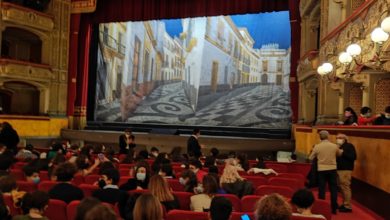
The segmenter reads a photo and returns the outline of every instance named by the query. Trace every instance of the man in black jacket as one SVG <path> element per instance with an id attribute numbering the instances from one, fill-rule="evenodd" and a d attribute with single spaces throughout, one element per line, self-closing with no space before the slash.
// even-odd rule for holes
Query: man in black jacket
<path id="1" fill-rule="evenodd" d="M 202 155 L 201 150 L 201 146 L 199 143 L 198 139 L 200 135 L 200 129 L 196 129 L 198 128 L 194 129 L 192 134 L 190 137 L 187 142 L 187 153 L 190 157 L 194 157 L 197 159 Z"/>
<path id="2" fill-rule="evenodd" d="M 352 212 L 351 201 L 351 190 L 350 186 L 351 182 L 351 175 L 354 168 L 354 162 L 357 158 L 355 148 L 352 144 L 347 142 L 347 136 L 344 134 L 337 134 L 336 138 L 336 142 L 344 152 L 337 158 L 337 170 L 339 181 L 339 185 L 344 199 L 343 204 L 339 208 L 339 212 Z"/>

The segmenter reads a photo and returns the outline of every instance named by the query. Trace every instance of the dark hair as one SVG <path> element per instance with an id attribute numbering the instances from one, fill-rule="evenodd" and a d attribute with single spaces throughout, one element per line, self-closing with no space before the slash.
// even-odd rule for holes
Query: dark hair
<path id="1" fill-rule="evenodd" d="M 291 199 L 291 203 L 298 207 L 298 208 L 302 208 L 306 209 L 311 207 L 315 201 L 313 193 L 309 190 L 304 188 L 302 189 L 300 189 L 294 193 Z"/>
<path id="2" fill-rule="evenodd" d="M 208 173 L 213 173 L 218 174 L 219 172 L 219 170 L 217 166 L 213 165 L 212 165 L 208 167 Z"/>
<path id="3" fill-rule="evenodd" d="M 161 204 L 159 200 L 156 197 L 149 193 L 145 193 L 147 194 L 143 194 L 137 198 L 134 208 L 133 217 L 134 220 L 162 220 L 163 218 L 163 214 Z"/>
<path id="4" fill-rule="evenodd" d="M 155 147 L 152 147 L 151 150 L 151 152 L 155 151 L 159 152 L 159 149 Z"/>
<path id="5" fill-rule="evenodd" d="M 93 150 L 93 146 L 91 145 L 86 145 L 82 147 L 80 151 L 80 155 L 78 156 L 83 155 L 87 156 L 90 160 L 91 151 Z"/>
<path id="6" fill-rule="evenodd" d="M 103 171 L 107 169 L 115 169 L 115 167 L 113 163 L 109 161 L 107 161 L 100 164 L 99 174 L 102 175 Z"/>
<path id="7" fill-rule="evenodd" d="M 57 165 L 61 164 L 67 161 L 66 160 L 66 159 L 64 155 L 62 154 L 57 153 L 53 159 L 52 160 L 52 164 Z"/>
<path id="8" fill-rule="evenodd" d="M 17 189 L 17 184 L 15 178 L 9 175 L 4 176 L 0 177 L 0 191 L 3 193 L 8 193 L 12 191 L 13 190 Z"/>
<path id="9" fill-rule="evenodd" d="M 390 106 L 387 106 L 385 109 L 385 113 L 390 113 Z"/>
<path id="10" fill-rule="evenodd" d="M 255 218 L 258 220 L 289 220 L 292 213 L 291 211 L 291 207 L 285 199 L 285 198 L 280 195 L 276 193 L 274 193 L 264 196 L 257 202 L 256 207 L 254 212 L 255 214 Z"/>
<path id="11" fill-rule="evenodd" d="M 200 133 L 200 129 L 198 128 L 196 128 L 194 129 L 192 134 L 195 135 L 199 133 Z"/>
<path id="12" fill-rule="evenodd" d="M 33 151 L 34 150 L 34 146 L 31 144 L 27 144 L 25 147 L 25 149 L 29 151 Z"/>
<path id="13" fill-rule="evenodd" d="M 72 180 L 77 170 L 76 166 L 71 163 L 67 162 L 62 164 L 61 164 L 56 168 L 54 173 L 57 178 L 57 181 L 62 182 L 67 182 Z"/>
<path id="14" fill-rule="evenodd" d="M 247 155 L 242 153 L 238 155 L 237 158 L 239 161 L 239 163 L 241 166 L 245 171 L 249 170 L 249 162 L 247 158 Z"/>
<path id="15" fill-rule="evenodd" d="M 165 163 L 161 165 L 160 171 L 165 173 L 167 177 L 168 176 L 174 176 L 172 166 L 170 163 Z"/>
<path id="16" fill-rule="evenodd" d="M 87 220 L 116 220 L 117 218 L 116 214 L 115 213 L 112 209 L 113 208 L 107 207 L 108 206 L 102 204 L 98 204 L 88 211 L 87 212 L 84 219 Z"/>
<path id="17" fill-rule="evenodd" d="M 213 148 L 210 150 L 210 154 L 211 153 L 213 157 L 217 157 L 219 154 L 219 150 L 217 148 Z"/>
<path id="18" fill-rule="evenodd" d="M 11 219 L 9 211 L 7 208 L 7 206 L 4 201 L 3 195 L 0 191 L 0 219 Z"/>
<path id="19" fill-rule="evenodd" d="M 209 174 L 203 177 L 202 184 L 204 189 L 203 193 L 209 195 L 213 195 L 217 193 L 218 189 L 218 183 L 216 178 L 212 175 Z"/>
<path id="20" fill-rule="evenodd" d="M 134 166 L 136 167 L 134 175 L 136 178 L 136 174 L 137 174 L 139 169 L 143 167 L 144 169 L 145 167 L 146 172 L 146 176 L 144 182 L 148 183 L 151 175 L 151 172 L 149 164 L 145 161 L 140 161 Z"/>
<path id="21" fill-rule="evenodd" d="M 190 178 L 184 187 L 186 192 L 190 192 L 192 193 L 195 191 L 193 190 L 198 184 L 197 178 L 195 173 L 190 170 L 186 169 L 188 170 L 184 170 L 181 174 L 181 177 L 184 178 Z"/>
<path id="22" fill-rule="evenodd" d="M 25 176 L 29 177 L 33 175 L 35 173 L 39 173 L 39 171 L 35 166 L 27 165 L 23 167 L 23 171 L 25 175 Z"/>
<path id="23" fill-rule="evenodd" d="M 0 154 L 0 170 L 4 171 L 8 170 L 12 166 L 14 158 L 13 160 L 13 154 L 9 151 L 6 149 L 4 153 L 3 151 L 3 154 Z M 1 145 L 0 147 L 1 149 Z"/>
<path id="24" fill-rule="evenodd" d="M 215 165 L 216 158 L 213 156 L 207 156 L 205 160 L 204 166 L 207 167 L 209 167 Z"/>
<path id="25" fill-rule="evenodd" d="M 371 108 L 370 108 L 366 106 L 364 107 L 362 107 L 360 111 L 361 114 L 363 115 L 367 113 L 372 111 Z"/>
<path id="26" fill-rule="evenodd" d="M 142 151 L 139 151 L 137 158 L 137 160 L 144 159 L 148 159 L 149 154 L 148 151 L 144 150 L 140 150 Z"/>
<path id="27" fill-rule="evenodd" d="M 22 204 L 24 212 L 28 212 L 28 210 L 33 209 L 37 209 L 41 211 L 44 211 L 44 208 L 48 205 L 49 201 L 50 198 L 48 193 L 46 192 L 37 190 L 37 191 L 30 193 L 26 193 L 24 197 L 23 196 L 23 200 Z"/>
<path id="28" fill-rule="evenodd" d="M 88 158 L 89 157 L 83 154 L 80 154 L 77 158 L 75 162 L 78 170 L 83 170 L 88 168 L 89 166 L 89 164 L 85 162 Z"/>
<path id="29" fill-rule="evenodd" d="M 234 151 L 229 151 L 228 156 L 228 158 L 236 158 L 236 152 Z"/>
<path id="30" fill-rule="evenodd" d="M 199 169 L 202 169 L 202 165 L 200 161 L 196 159 L 193 159 L 189 161 L 189 165 L 192 165 Z"/>
<path id="31" fill-rule="evenodd" d="M 130 133 L 131 135 L 132 131 L 130 128 L 127 128 L 123 131 L 126 133 Z"/>
<path id="32" fill-rule="evenodd" d="M 350 107 L 346 107 L 344 110 L 344 112 L 349 111 L 347 112 L 351 112 L 352 115 L 357 116 L 356 112 Z"/>
<path id="33" fill-rule="evenodd" d="M 85 218 L 85 216 L 88 211 L 101 203 L 99 200 L 93 197 L 87 197 L 82 200 L 77 207 L 76 216 L 75 215 L 75 220 L 84 220 Z"/>
<path id="34" fill-rule="evenodd" d="M 117 185 L 119 183 L 120 175 L 118 170 L 116 169 L 106 169 L 100 174 L 103 175 L 107 176 L 107 179 L 112 180 L 112 184 L 115 185 Z"/>
<path id="35" fill-rule="evenodd" d="M 210 205 L 210 216 L 212 220 L 229 220 L 232 210 L 232 203 L 227 198 L 219 196 L 217 196 L 213 198 Z"/>
<path id="36" fill-rule="evenodd" d="M 258 159 L 257 163 L 255 167 L 257 168 L 264 169 L 266 168 L 266 166 L 264 162 L 264 159 L 262 155 L 258 155 L 257 158 Z"/>

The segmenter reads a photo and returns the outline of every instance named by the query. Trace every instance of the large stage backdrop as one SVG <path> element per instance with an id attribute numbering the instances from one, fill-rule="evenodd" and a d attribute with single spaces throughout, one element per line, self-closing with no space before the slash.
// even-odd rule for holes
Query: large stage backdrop
<path id="1" fill-rule="evenodd" d="M 144 123 L 178 125 L 289 129 L 291 117 L 289 84 L 290 64 L 290 25 L 288 12 L 269 13 L 177 19 L 173 20 L 155 20 L 140 22 L 106 23 L 99 25 L 99 33 L 97 55 L 97 81 L 96 90 L 95 121 L 108 122 Z"/>

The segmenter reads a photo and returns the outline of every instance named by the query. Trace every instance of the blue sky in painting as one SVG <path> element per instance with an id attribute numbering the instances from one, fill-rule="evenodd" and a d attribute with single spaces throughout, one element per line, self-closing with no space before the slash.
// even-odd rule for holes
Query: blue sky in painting
<path id="1" fill-rule="evenodd" d="M 280 46 L 280 48 L 286 49 L 290 47 L 291 43 L 291 30 L 288 11 L 280 11 L 282 12 L 277 12 L 254 14 L 236 15 L 230 16 L 237 27 L 246 27 L 252 37 L 255 41 L 254 48 L 260 48 L 262 44 L 274 43 L 278 43 Z M 181 19 L 171 19 L 169 20 L 161 20 L 165 23 L 167 32 L 171 36 L 179 36 L 182 31 Z"/>

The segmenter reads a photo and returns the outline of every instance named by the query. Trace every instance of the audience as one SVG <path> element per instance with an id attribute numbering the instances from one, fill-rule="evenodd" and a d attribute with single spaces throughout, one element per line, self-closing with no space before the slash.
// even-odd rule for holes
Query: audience
<path id="1" fill-rule="evenodd" d="M 196 175 L 198 182 L 202 182 L 204 176 L 208 173 L 202 170 L 202 165 L 200 161 L 196 159 L 192 159 L 194 160 L 190 160 L 189 165 L 189 169 L 196 174 Z"/>
<path id="2" fill-rule="evenodd" d="M 183 163 L 185 163 L 187 161 L 185 157 L 184 158 L 182 154 L 181 153 L 181 149 L 183 148 L 179 147 L 174 147 L 171 152 L 170 155 L 172 162 Z"/>
<path id="3" fill-rule="evenodd" d="M 134 176 L 136 177 L 130 179 L 124 184 L 120 186 L 121 191 L 122 190 L 127 191 L 138 189 L 139 190 L 148 188 L 149 180 L 151 175 L 150 168 L 148 163 L 144 161 L 141 161 L 136 164 L 134 172 L 135 172 Z"/>
<path id="4" fill-rule="evenodd" d="M 249 162 L 247 158 L 247 155 L 242 153 L 237 156 L 237 167 L 241 168 L 242 170 L 247 171 L 249 170 Z"/>
<path id="5" fill-rule="evenodd" d="M 352 125 L 356 126 L 358 122 L 358 117 L 354 110 L 350 107 L 348 107 L 344 109 L 345 122 L 344 120 L 343 125 Z"/>
<path id="6" fill-rule="evenodd" d="M 3 195 L 0 191 L 0 219 L 4 220 L 8 220 L 12 219 L 12 216 L 10 215 L 10 211 L 8 206 L 6 205 L 4 201 Z"/>
<path id="7" fill-rule="evenodd" d="M 175 174 L 174 176 L 172 165 L 169 163 L 164 163 L 166 164 L 162 164 L 159 172 L 159 175 L 165 178 L 169 178 L 170 179 L 175 178 Z"/>
<path id="8" fill-rule="evenodd" d="M 20 140 L 18 135 L 16 131 L 12 126 L 12 125 L 7 122 L 3 122 L 1 123 L 0 124 L 0 143 L 4 144 L 9 151 L 13 153 L 11 154 L 14 155 L 17 153 L 17 144 L 18 144 Z"/>
<path id="9" fill-rule="evenodd" d="M 358 117 L 358 125 L 372 125 L 373 123 L 380 115 L 372 116 L 372 112 L 371 108 L 367 107 L 362 107 L 360 111 L 360 115 Z"/>
<path id="10" fill-rule="evenodd" d="M 150 158 L 155 159 L 158 157 L 159 153 L 159 149 L 155 147 L 152 147 L 151 150 L 150 154 Z M 145 159 L 147 159 L 146 157 Z"/>
<path id="11" fill-rule="evenodd" d="M 89 160 L 88 156 L 84 155 L 85 154 L 81 154 L 77 157 L 76 162 L 77 167 L 78 171 L 77 174 L 79 175 L 86 176 L 90 174 L 99 166 L 100 162 L 99 158 L 96 158 L 93 165 L 91 166 L 90 167 Z"/>
<path id="12" fill-rule="evenodd" d="M 10 150 L 8 150 L 4 144 L 0 143 L 0 176 L 8 175 L 9 174 L 9 170 L 12 165 L 13 161 L 14 161 L 13 154 Z"/>
<path id="13" fill-rule="evenodd" d="M 139 197 L 138 198 L 135 204 L 133 215 L 133 219 L 136 220 L 162 220 L 163 218 L 163 212 L 161 204 L 157 198 L 151 194 L 147 193 L 148 194 L 144 194 Z"/>
<path id="14" fill-rule="evenodd" d="M 291 203 L 295 206 L 296 206 L 297 213 L 293 213 L 294 216 L 300 216 L 311 217 L 315 218 L 326 219 L 323 215 L 320 215 L 312 214 L 311 209 L 314 203 L 315 199 L 313 193 L 309 190 L 304 188 L 299 190 L 294 193 L 291 199 Z"/>
<path id="15" fill-rule="evenodd" d="M 26 160 L 24 161 L 36 159 L 40 156 L 39 155 L 38 153 L 34 151 L 34 149 L 33 145 L 29 144 L 25 146 L 25 148 L 20 149 L 16 155 L 14 156 L 17 158 L 21 160 Z"/>
<path id="16" fill-rule="evenodd" d="M 71 184 L 71 182 L 76 172 L 76 168 L 73 164 L 66 162 L 67 163 L 60 164 L 55 171 L 55 175 L 56 179 L 59 183 L 52 188 L 49 192 L 50 198 L 64 201 L 65 203 L 69 203 L 74 200 L 82 200 L 84 196 L 83 191 L 79 188 Z"/>
<path id="17" fill-rule="evenodd" d="M 0 192 L 4 193 L 2 194 L 4 195 L 8 195 L 12 197 L 13 201 L 15 207 L 19 207 L 21 203 L 23 196 L 27 193 L 23 191 L 18 191 L 17 184 L 15 178 L 11 176 L 7 175 L 8 176 L 4 176 L 0 177 Z"/>
<path id="18" fill-rule="evenodd" d="M 124 207 L 127 201 L 128 197 L 127 191 L 123 191 L 119 189 L 118 184 L 120 177 L 119 171 L 116 169 L 107 169 L 102 172 L 101 178 L 98 182 L 100 189 L 96 190 L 92 193 L 92 196 L 98 199 L 103 202 L 109 203 L 114 205 L 118 203 L 119 210 L 121 214 L 121 216 L 124 216 Z"/>
<path id="19" fill-rule="evenodd" d="M 170 210 L 179 208 L 179 203 L 177 199 L 171 192 L 169 188 L 168 184 L 164 178 L 159 175 L 155 175 L 150 178 L 148 188 L 151 194 L 155 196 L 161 203 L 165 208 L 167 212 Z"/>
<path id="20" fill-rule="evenodd" d="M 91 197 L 86 197 L 81 201 L 77 207 L 75 219 L 73 220 L 84 220 L 85 218 L 86 213 L 93 208 L 101 203 L 98 199 Z"/>
<path id="21" fill-rule="evenodd" d="M 181 178 L 180 176 L 179 181 L 183 186 L 184 184 L 184 188 L 185 192 L 195 193 L 194 192 L 194 188 L 197 187 L 198 183 L 198 181 L 196 177 L 195 173 L 190 170 L 184 170 L 181 174 Z"/>
<path id="22" fill-rule="evenodd" d="M 46 192 L 40 191 L 36 191 L 30 194 L 26 194 L 25 198 L 23 200 L 24 205 L 23 205 L 27 211 L 29 212 L 24 215 L 15 216 L 12 220 L 48 220 L 48 218 L 44 217 L 44 213 L 48 206 L 49 200 L 49 196 Z"/>
<path id="23" fill-rule="evenodd" d="M 210 220 L 229 220 L 233 209 L 232 204 L 227 198 L 223 197 L 214 197 L 211 202 L 210 206 L 209 217 Z"/>
<path id="24" fill-rule="evenodd" d="M 385 109 L 385 110 L 384 114 L 381 114 L 380 117 L 377 118 L 374 123 L 376 125 L 390 125 L 390 106 L 387 106 Z"/>
<path id="25" fill-rule="evenodd" d="M 190 206 L 192 211 L 200 212 L 207 211 L 209 210 L 211 201 L 214 196 L 218 193 L 218 183 L 214 176 L 213 176 L 209 174 L 209 175 L 204 176 L 203 181 L 201 186 L 199 186 L 200 188 L 197 195 L 191 196 L 191 204 Z"/>
<path id="26" fill-rule="evenodd" d="M 28 182 L 30 182 L 35 184 L 39 184 L 40 180 L 39 171 L 36 167 L 28 165 L 23 167 L 23 171 L 25 175 L 27 183 Z"/>
<path id="27" fill-rule="evenodd" d="M 223 189 L 228 193 L 237 195 L 240 199 L 243 196 L 252 194 L 253 190 L 252 184 L 251 183 L 247 181 L 238 174 L 236 167 L 232 166 L 233 165 L 226 164 L 225 168 L 222 175 L 220 179 L 220 184 Z"/>
<path id="28" fill-rule="evenodd" d="M 113 209 L 107 206 L 102 204 L 98 204 L 88 211 L 87 212 L 85 216 L 85 220 L 117 220 L 117 218 L 116 214 L 113 210 Z"/>
<path id="29" fill-rule="evenodd" d="M 119 146 L 120 150 L 119 153 L 122 154 L 128 154 L 130 150 L 135 148 L 134 140 L 134 136 L 132 135 L 132 131 L 130 128 L 126 128 L 128 129 L 125 129 L 124 134 L 120 135 L 119 138 Z"/>
<path id="30" fill-rule="evenodd" d="M 292 214 L 291 208 L 286 199 L 276 193 L 264 196 L 257 202 L 255 210 L 255 219 L 258 220 L 290 220 L 290 218 Z"/>
<path id="31" fill-rule="evenodd" d="M 161 165 L 166 163 L 170 163 L 170 160 L 168 158 L 168 154 L 166 153 L 159 153 L 159 154 L 155 160 L 154 161 L 151 167 L 153 175 L 154 174 L 158 174 L 161 168 Z"/>

